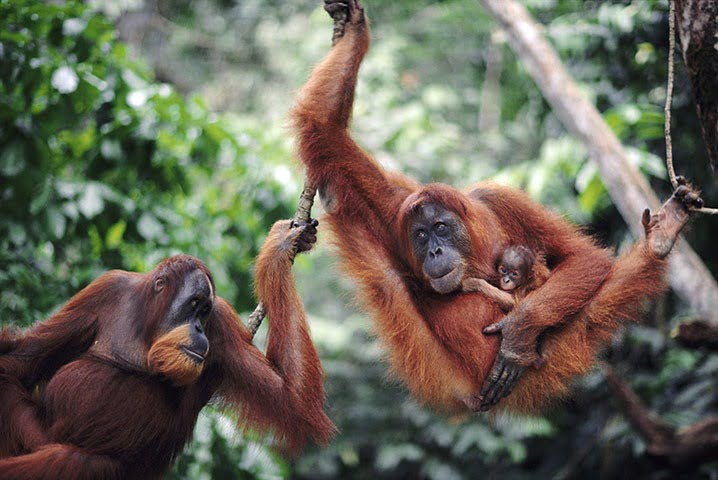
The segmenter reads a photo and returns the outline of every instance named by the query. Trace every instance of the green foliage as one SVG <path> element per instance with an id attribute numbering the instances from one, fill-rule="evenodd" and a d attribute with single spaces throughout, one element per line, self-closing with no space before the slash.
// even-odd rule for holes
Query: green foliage
<path id="1" fill-rule="evenodd" d="M 273 479 L 287 477 L 288 467 L 286 463 L 263 444 L 237 431 L 232 419 L 217 411 L 208 409 L 211 414 L 204 412 L 199 417 L 192 442 L 186 453 L 180 457 L 173 470 L 166 478 L 173 479 L 181 479 L 190 478 L 195 480 L 234 479 Z M 237 448 L 238 442 L 243 448 Z"/>
<path id="2" fill-rule="evenodd" d="M 4 66 L 0 71 L 0 193 L 4 205 L 0 217 L 0 263 L 6 266 L 0 274 L 0 317 L 24 325 L 43 316 L 108 267 L 146 271 L 163 257 L 181 250 L 205 259 L 217 276 L 223 293 L 240 308 L 251 308 L 251 264 L 260 240 L 273 220 L 288 214 L 287 195 L 279 192 L 279 182 L 272 178 L 272 162 L 286 158 L 286 143 L 278 143 L 272 132 L 246 122 L 230 122 L 209 113 L 198 96 L 186 101 L 170 86 L 153 82 L 147 69 L 129 59 L 124 45 L 115 41 L 114 25 L 77 2 L 49 6 L 29 0 L 0 2 L 0 39 Z M 272 157 L 260 163 L 258 155 Z"/>

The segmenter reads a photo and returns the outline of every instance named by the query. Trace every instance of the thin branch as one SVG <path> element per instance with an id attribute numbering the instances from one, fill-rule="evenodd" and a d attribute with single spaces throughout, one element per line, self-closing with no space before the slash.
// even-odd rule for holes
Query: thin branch
<path id="1" fill-rule="evenodd" d="M 674 0 L 669 0 L 669 42 L 668 65 L 668 76 L 666 96 L 664 111 L 665 120 L 664 127 L 664 131 L 666 146 L 666 160 L 670 182 L 675 190 L 678 186 L 673 163 L 672 148 L 671 125 L 671 111 L 674 82 L 674 66 L 675 44 L 675 7 Z"/>
<path id="2" fill-rule="evenodd" d="M 690 210 L 694 212 L 711 215 L 718 215 L 718 208 L 713 208 L 704 207 L 700 208 L 691 208 Z"/>
<path id="3" fill-rule="evenodd" d="M 298 206 L 294 218 L 306 222 L 310 219 L 311 212 L 317 187 L 305 177 L 304 187 L 300 197 Z M 260 301 L 257 306 L 248 319 L 248 328 L 253 336 L 255 335 L 266 315 L 266 311 L 262 302 Z M 292 258 L 292 262 L 296 253 L 296 249 Z"/>
<path id="4" fill-rule="evenodd" d="M 310 217 L 315 195 L 316 195 L 317 186 L 312 183 L 307 176 L 305 177 L 304 188 L 300 197 L 298 207 L 294 218 L 298 220 L 308 221 Z M 253 313 L 249 316 L 248 323 L 248 328 L 254 337 L 266 314 L 263 303 L 260 301 Z M 346 23 L 348 19 L 346 12 L 334 15 L 334 23 L 332 41 L 332 47 L 344 36 Z M 292 261 L 295 259 L 293 255 Z"/>

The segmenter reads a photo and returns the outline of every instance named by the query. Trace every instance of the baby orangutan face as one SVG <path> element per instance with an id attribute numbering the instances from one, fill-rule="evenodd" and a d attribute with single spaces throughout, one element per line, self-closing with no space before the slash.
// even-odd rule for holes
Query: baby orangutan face
<path id="1" fill-rule="evenodd" d="M 517 246 L 507 248 L 503 253 L 498 264 L 497 271 L 499 274 L 499 286 L 502 290 L 510 292 L 515 290 L 527 284 L 529 280 L 535 259 L 533 253 L 526 247 Z"/>

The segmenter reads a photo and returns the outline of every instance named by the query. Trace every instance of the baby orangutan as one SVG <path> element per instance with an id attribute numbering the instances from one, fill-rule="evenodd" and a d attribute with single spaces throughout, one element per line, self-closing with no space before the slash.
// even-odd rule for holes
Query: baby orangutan
<path id="1" fill-rule="evenodd" d="M 482 278 L 468 278 L 463 281 L 461 289 L 465 292 L 477 292 L 481 293 L 491 300 L 497 303 L 504 312 L 508 312 L 530 292 L 542 286 L 549 277 L 550 272 L 542 255 L 537 256 L 528 248 L 524 246 L 510 246 L 504 250 L 497 264 L 498 288 Z"/>
<path id="2" fill-rule="evenodd" d="M 536 255 L 528 247 L 519 245 L 507 247 L 499 258 L 496 270 L 498 277 L 498 288 L 482 278 L 467 278 L 462 283 L 462 291 L 467 292 L 479 292 L 492 301 L 496 302 L 505 313 L 511 311 L 517 303 L 524 299 L 530 292 L 542 286 L 548 279 L 550 271 L 542 254 Z M 541 368 L 545 362 L 541 354 L 541 341 L 539 343 L 537 352 L 539 356 L 533 363 L 533 368 Z M 484 330 L 491 329 L 491 325 Z"/>

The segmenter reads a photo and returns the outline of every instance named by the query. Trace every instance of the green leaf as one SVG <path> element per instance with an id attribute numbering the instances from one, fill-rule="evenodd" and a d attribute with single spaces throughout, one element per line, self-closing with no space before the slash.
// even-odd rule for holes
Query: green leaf
<path id="1" fill-rule="evenodd" d="M 102 240 L 100 236 L 97 228 L 95 225 L 91 225 L 88 229 L 88 234 L 90 242 L 92 253 L 93 256 L 98 257 L 102 254 Z"/>
<path id="2" fill-rule="evenodd" d="M 465 476 L 450 464 L 440 460 L 433 458 L 428 460 L 423 468 L 423 472 L 429 479 L 436 480 L 462 480 Z"/>
<path id="3" fill-rule="evenodd" d="M 105 245 L 111 249 L 116 248 L 122 243 L 122 239 L 126 228 L 126 223 L 124 220 L 120 220 L 108 229 L 105 238 Z"/>
<path id="4" fill-rule="evenodd" d="M 55 239 L 60 239 L 64 236 L 66 229 L 66 218 L 58 208 L 52 206 L 47 209 L 46 213 L 49 229 Z"/>
<path id="5" fill-rule="evenodd" d="M 92 219 L 102 211 L 104 207 L 104 203 L 100 186 L 94 183 L 91 183 L 87 185 L 78 202 L 78 206 L 81 213 L 88 219 Z"/>
<path id="6" fill-rule="evenodd" d="M 51 190 L 50 182 L 45 182 L 40 191 L 32 200 L 30 204 L 29 210 L 32 215 L 36 215 L 39 211 L 47 205 Z"/>
<path id="7" fill-rule="evenodd" d="M 406 443 L 408 444 L 390 445 L 386 445 L 381 447 L 376 459 L 376 465 L 379 470 L 389 470 L 395 468 L 402 460 L 416 461 L 423 457 L 423 452 L 418 446 Z"/>
<path id="8" fill-rule="evenodd" d="M 114 160 L 120 160 L 122 157 L 122 150 L 119 141 L 110 139 L 104 139 L 101 144 L 100 149 L 102 155 L 106 158 Z"/>
<path id="9" fill-rule="evenodd" d="M 25 243 L 27 238 L 27 233 L 21 225 L 15 223 L 11 223 L 9 227 L 9 237 L 12 243 L 19 246 Z"/>
<path id="10" fill-rule="evenodd" d="M 149 213 L 143 213 L 137 225 L 138 231 L 144 238 L 148 240 L 157 239 L 164 233 L 164 229 L 161 223 L 157 220 L 155 216 Z"/>
<path id="11" fill-rule="evenodd" d="M 607 191 L 599 176 L 597 175 L 592 176 L 588 183 L 578 197 L 578 203 L 585 212 L 589 213 L 593 213 L 601 206 L 603 201 L 607 199 Z"/>
<path id="12" fill-rule="evenodd" d="M 22 143 L 18 141 L 16 141 L 9 144 L 0 155 L 0 174 L 1 174 L 7 177 L 13 177 L 17 175 L 25 169 L 26 163 L 24 156 L 24 149 Z"/>
<path id="13" fill-rule="evenodd" d="M 516 464 L 521 464 L 526 460 L 527 456 L 527 452 L 526 447 L 523 443 L 517 442 L 509 442 L 507 446 L 508 451 L 513 463 Z"/>

